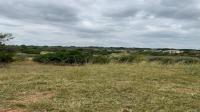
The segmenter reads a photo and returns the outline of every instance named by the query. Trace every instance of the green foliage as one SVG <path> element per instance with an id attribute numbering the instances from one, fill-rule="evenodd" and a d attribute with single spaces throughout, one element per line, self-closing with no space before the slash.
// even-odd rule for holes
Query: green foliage
<path id="1" fill-rule="evenodd" d="M 41 54 L 39 53 L 43 50 L 39 47 L 31 46 L 21 45 L 20 47 L 20 51 L 21 53 L 32 54 Z"/>
<path id="2" fill-rule="evenodd" d="M 42 55 L 35 58 L 35 62 L 36 61 L 44 63 L 57 63 L 61 64 L 88 63 L 100 63 L 100 64 L 112 62 L 123 63 L 136 63 L 144 61 L 147 61 L 152 62 L 157 61 L 164 64 L 183 63 L 188 63 L 186 64 L 195 63 L 199 63 L 200 54 L 200 50 L 183 49 L 179 51 L 183 51 L 180 53 L 170 53 L 166 51 L 171 49 L 158 49 L 136 48 L 118 48 L 90 47 L 78 47 L 70 46 L 72 47 L 52 46 L 29 46 L 23 45 L 19 46 L 9 45 L 3 45 L 3 43 L 0 47 L 0 51 L 12 52 L 14 51 L 18 54 L 26 54 L 24 55 L 16 55 L 15 58 L 16 60 L 20 60 L 22 61 L 27 59 L 30 60 L 36 56 L 37 55 Z M 71 53 L 74 52 L 76 53 Z M 48 53 L 50 54 L 45 54 Z"/>
<path id="3" fill-rule="evenodd" d="M 113 57 L 113 59 L 115 62 L 124 63 L 133 62 L 134 58 L 133 57 L 128 55 L 123 55 L 125 56 Z"/>
<path id="4" fill-rule="evenodd" d="M 168 56 L 173 55 L 167 52 L 159 52 L 148 50 L 147 51 L 143 51 L 139 52 L 139 54 L 149 56 Z"/>
<path id="5" fill-rule="evenodd" d="M 21 53 L 32 54 L 40 54 L 41 51 L 40 50 L 32 49 L 26 49 L 21 51 L 23 52 Z"/>
<path id="6" fill-rule="evenodd" d="M 4 44 L 4 42 L 9 41 L 11 39 L 13 39 L 12 34 L 8 33 L 2 34 L 4 33 L 0 33 L 0 63 L 7 63 L 13 61 L 13 55 L 14 57 L 12 49 L 7 48 Z"/>
<path id="7" fill-rule="evenodd" d="M 7 41 L 10 41 L 8 40 L 13 39 L 13 37 L 11 33 L 7 33 L 3 34 L 4 33 L 0 33 L 0 45 Z"/>
<path id="8" fill-rule="evenodd" d="M 110 62 L 111 61 L 109 57 L 110 56 L 102 55 L 96 55 L 98 56 L 93 56 L 90 60 L 91 63 L 96 64 L 105 64 Z"/>
<path id="9" fill-rule="evenodd" d="M 113 58 L 114 62 L 123 63 L 127 63 L 140 62 L 144 60 L 143 56 L 141 55 L 122 55 L 124 56 L 114 57 Z"/>
<path id="10" fill-rule="evenodd" d="M 60 52 L 50 53 L 38 56 L 39 57 L 34 58 L 34 62 L 35 61 L 43 63 L 47 63 L 62 64 L 84 64 L 88 62 L 89 56 L 88 54 L 82 52 L 76 51 L 68 51 L 66 52 Z"/>
<path id="11" fill-rule="evenodd" d="M 4 52 L 0 52 L 0 63 L 6 63 L 14 61 L 13 60 L 13 57 L 12 59 L 13 55 L 12 53 Z"/>
<path id="12" fill-rule="evenodd" d="M 88 62 L 95 64 L 93 63 L 98 64 L 105 64 L 110 62 L 110 60 L 109 56 L 105 55 L 98 55 L 92 56 L 91 54 L 81 51 L 77 50 L 74 50 L 70 51 L 66 51 L 51 53 L 46 54 L 38 56 L 35 59 L 34 57 L 34 61 L 40 62 L 42 63 L 46 63 L 63 64 L 83 64 L 90 63 Z"/>
<path id="13" fill-rule="evenodd" d="M 151 62 L 155 62 L 155 61 L 159 62 L 163 64 L 171 64 L 180 63 L 189 64 L 193 64 L 200 63 L 200 59 L 199 58 L 191 57 L 180 57 L 170 56 L 166 57 L 162 56 L 153 56 L 155 57 L 150 57 L 147 59 Z"/>
<path id="14" fill-rule="evenodd" d="M 176 59 L 176 62 L 179 62 L 187 64 L 193 64 L 200 63 L 200 59 L 199 58 L 189 57 L 184 57 Z"/>

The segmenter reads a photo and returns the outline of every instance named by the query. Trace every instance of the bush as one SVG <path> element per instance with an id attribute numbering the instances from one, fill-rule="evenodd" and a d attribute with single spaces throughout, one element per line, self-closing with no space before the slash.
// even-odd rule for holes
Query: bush
<path id="1" fill-rule="evenodd" d="M 83 64 L 87 63 L 89 59 L 89 55 L 86 54 L 82 52 L 76 51 L 70 51 L 66 52 L 60 52 L 50 53 L 38 56 L 39 57 L 34 58 L 34 62 L 35 61 L 43 63 L 47 63 L 62 64 Z"/>
<path id="2" fill-rule="evenodd" d="M 130 56 L 121 56 L 119 57 L 115 57 L 113 58 L 115 62 L 124 63 L 129 63 L 133 62 L 134 58 Z"/>
<path id="3" fill-rule="evenodd" d="M 15 56 L 11 53 L 5 52 L 0 52 L 0 63 L 6 63 L 14 61 L 13 60 L 13 58 L 11 57 Z"/>
<path id="4" fill-rule="evenodd" d="M 193 64 L 200 63 L 200 59 L 199 58 L 189 57 L 184 57 L 176 59 L 176 62 L 188 64 Z"/>
<path id="5" fill-rule="evenodd" d="M 199 58 L 189 57 L 171 57 L 167 56 L 169 57 L 159 56 L 157 57 L 150 57 L 147 59 L 151 62 L 155 61 L 159 62 L 163 64 L 173 64 L 177 63 L 190 64 L 200 63 L 200 59 Z"/>
<path id="6" fill-rule="evenodd" d="M 96 64 L 105 64 L 110 62 L 110 60 L 109 56 L 103 55 L 99 55 L 97 56 L 93 56 L 90 60 L 91 63 Z"/>
<path id="7" fill-rule="evenodd" d="M 138 55 L 122 55 L 124 56 L 114 57 L 113 56 L 113 60 L 116 62 L 121 63 L 127 63 L 140 62 L 144 60 L 143 57 L 144 56 Z"/>

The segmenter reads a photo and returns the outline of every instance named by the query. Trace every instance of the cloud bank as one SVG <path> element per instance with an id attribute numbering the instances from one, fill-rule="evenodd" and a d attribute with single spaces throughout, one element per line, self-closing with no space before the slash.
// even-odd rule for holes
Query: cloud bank
<path id="1" fill-rule="evenodd" d="M 162 47 L 175 48 L 193 48 L 200 49 L 200 0 L 0 0 L 0 32 L 12 32 L 16 38 L 9 43 L 12 44 L 42 45 L 82 46 L 106 46 L 121 47 L 119 46 L 128 47 L 147 47 L 158 48 Z"/>

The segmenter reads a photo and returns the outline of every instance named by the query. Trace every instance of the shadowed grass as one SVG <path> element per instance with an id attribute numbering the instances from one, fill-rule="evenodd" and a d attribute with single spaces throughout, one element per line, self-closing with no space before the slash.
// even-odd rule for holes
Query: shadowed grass
<path id="1" fill-rule="evenodd" d="M 175 65 L 162 65 L 154 63 L 132 64 L 114 64 L 96 65 L 74 66 L 66 66 L 44 65 L 31 62 L 17 62 L 19 63 L 14 63 L 5 68 L 0 68 L 0 110 L 13 109 L 24 111 L 31 111 L 42 112 L 46 111 L 59 112 L 98 112 L 96 111 L 105 112 L 146 112 L 154 112 L 158 111 L 167 112 L 200 112 L 200 65 L 183 65 L 179 64 Z"/>

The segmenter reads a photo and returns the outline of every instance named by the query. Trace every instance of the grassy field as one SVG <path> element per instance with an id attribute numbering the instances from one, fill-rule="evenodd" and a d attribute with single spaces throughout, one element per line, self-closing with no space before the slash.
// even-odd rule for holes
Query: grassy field
<path id="1" fill-rule="evenodd" d="M 200 65 L 163 65 L 150 63 L 134 64 L 115 64 L 95 65 L 73 66 L 66 66 L 44 65 L 31 62 L 17 62 L 11 64 L 5 68 L 0 68 L 0 112 L 67 112 L 200 112 Z"/>

